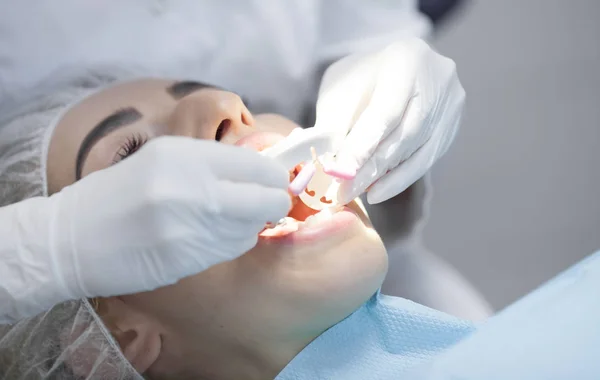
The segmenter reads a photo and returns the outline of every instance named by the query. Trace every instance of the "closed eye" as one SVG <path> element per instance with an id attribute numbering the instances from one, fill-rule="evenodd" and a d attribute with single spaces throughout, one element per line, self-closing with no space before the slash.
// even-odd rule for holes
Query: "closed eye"
<path id="1" fill-rule="evenodd" d="M 136 152 L 148 141 L 148 137 L 140 134 L 135 134 L 135 135 L 128 137 L 124 144 L 120 148 L 117 152 L 113 161 L 113 165 L 121 161 L 130 156 Z"/>

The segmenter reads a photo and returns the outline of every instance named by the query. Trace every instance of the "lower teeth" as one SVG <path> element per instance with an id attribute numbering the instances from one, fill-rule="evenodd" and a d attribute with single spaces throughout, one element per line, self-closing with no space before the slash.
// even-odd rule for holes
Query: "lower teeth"
<path id="1" fill-rule="evenodd" d="M 261 236 L 276 236 L 293 232 L 303 228 L 314 226 L 325 220 L 330 219 L 332 215 L 343 208 L 342 206 L 335 206 L 333 207 L 325 208 L 316 214 L 309 216 L 304 222 L 300 222 L 295 219 L 290 217 L 286 217 L 282 219 L 272 228 L 268 228 L 261 233 Z"/>
<path id="2" fill-rule="evenodd" d="M 299 226 L 297 221 L 290 217 L 286 217 L 280 220 L 279 220 L 277 224 L 270 228 L 265 229 L 261 234 L 261 236 L 269 237 L 270 236 L 278 236 L 282 234 L 286 234 L 292 232 L 297 231 Z"/>

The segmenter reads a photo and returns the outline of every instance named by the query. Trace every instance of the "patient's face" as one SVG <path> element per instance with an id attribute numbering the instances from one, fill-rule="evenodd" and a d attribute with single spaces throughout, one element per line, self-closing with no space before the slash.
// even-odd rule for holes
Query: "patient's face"
<path id="1" fill-rule="evenodd" d="M 387 258 L 383 245 L 360 206 L 355 201 L 350 206 L 358 216 L 354 221 L 310 241 L 262 237 L 256 247 L 238 259 L 218 265 L 173 285 L 153 291 L 101 300 L 107 324 L 118 331 L 115 335 L 127 357 L 140 372 L 167 373 L 178 367 L 182 373 L 216 373 L 223 364 L 236 366 L 220 357 L 225 354 L 260 365 L 265 356 L 278 357 L 283 363 L 289 360 L 316 336 L 345 317 L 367 300 L 381 284 L 387 269 Z M 88 98 L 70 110 L 59 123 L 52 138 L 48 158 L 48 179 L 50 192 L 55 192 L 89 174 L 116 164 L 131 155 L 145 142 L 160 135 L 178 135 L 201 139 L 215 139 L 226 144 L 237 144 L 259 149 L 273 144 L 297 126 L 285 118 L 275 115 L 252 115 L 237 95 L 197 84 L 153 79 L 144 79 L 111 87 Z M 296 212 L 306 211 L 301 206 Z"/>

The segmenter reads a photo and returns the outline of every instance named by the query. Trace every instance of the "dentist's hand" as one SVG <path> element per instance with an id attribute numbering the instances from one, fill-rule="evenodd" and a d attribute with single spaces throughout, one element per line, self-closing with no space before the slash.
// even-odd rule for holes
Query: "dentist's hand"
<path id="1" fill-rule="evenodd" d="M 402 192 L 425 174 L 440 156 L 446 152 L 458 130 L 465 101 L 465 92 L 458 78 L 455 63 L 451 60 L 436 53 L 422 40 L 414 38 L 397 42 L 376 53 L 351 55 L 335 63 L 327 69 L 322 82 L 317 103 L 317 116 L 315 128 L 333 130 L 338 148 L 338 162 L 358 171 L 356 178 L 343 184 L 340 190 L 340 200 L 345 203 L 368 190 L 367 199 L 370 204 L 380 203 Z"/>
<path id="2" fill-rule="evenodd" d="M 249 149 L 182 137 L 163 137 L 150 142 L 134 155 L 108 171 L 95 173 L 84 179 L 86 183 L 65 190 L 57 207 L 56 254 L 69 254 L 61 259 L 76 259 L 62 266 L 74 270 L 66 278 L 73 280 L 73 291 L 86 296 L 106 296 L 148 290 L 174 283 L 182 278 L 202 271 L 222 262 L 237 258 L 255 246 L 260 232 L 268 221 L 276 221 L 286 216 L 292 203 L 286 189 L 289 183 L 289 172 L 277 162 Z"/>
<path id="3" fill-rule="evenodd" d="M 7 227 L 19 235 L 2 244 L 14 247 L 12 264 L 5 268 L 0 264 L 0 319 L 16 319 L 36 314 L 62 301 L 83 297 L 120 295 L 150 290 L 174 283 L 183 278 L 205 270 L 216 264 L 237 258 L 255 246 L 260 232 L 267 222 L 274 222 L 286 216 L 292 203 L 288 194 L 289 172 L 281 164 L 250 149 L 182 137 L 160 137 L 149 142 L 134 155 L 113 167 L 93 173 L 49 198 L 34 198 L 9 207 Z"/>

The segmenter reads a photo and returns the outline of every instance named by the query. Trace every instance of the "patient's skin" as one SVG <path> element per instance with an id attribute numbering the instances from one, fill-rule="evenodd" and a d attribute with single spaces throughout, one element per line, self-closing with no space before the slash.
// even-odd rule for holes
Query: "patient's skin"
<path id="1" fill-rule="evenodd" d="M 117 339 L 125 355 L 138 371 L 154 379 L 167 378 L 188 379 L 273 379 L 289 361 L 318 335 L 354 311 L 372 295 L 382 283 L 387 270 L 387 257 L 383 244 L 364 213 L 360 213 L 360 219 L 339 233 L 308 244 L 290 244 L 261 240 L 257 246 L 238 259 L 218 265 L 173 285 L 153 291 L 101 300 L 101 314 Z M 165 90 L 174 83 L 168 80 L 143 79 L 108 88 L 88 98 L 70 110 L 57 126 L 50 145 L 48 161 L 49 191 L 54 192 L 76 181 L 76 156 L 83 139 L 96 124 L 116 110 L 133 107 L 142 115 L 133 123 L 117 129 L 103 137 L 92 147 L 82 166 L 82 176 L 107 167 L 123 153 L 125 144 L 132 139 L 144 140 L 166 134 L 188 136 L 203 139 L 213 139 L 221 122 L 227 120 L 228 128 L 219 136 L 222 143 L 234 144 L 241 138 L 257 132 L 276 132 L 285 136 L 297 125 L 277 115 L 251 115 L 237 95 L 210 88 L 197 89 L 183 97 L 174 97 Z M 259 139 L 269 137 L 258 134 Z M 361 210 L 355 203 L 353 209 Z"/>

